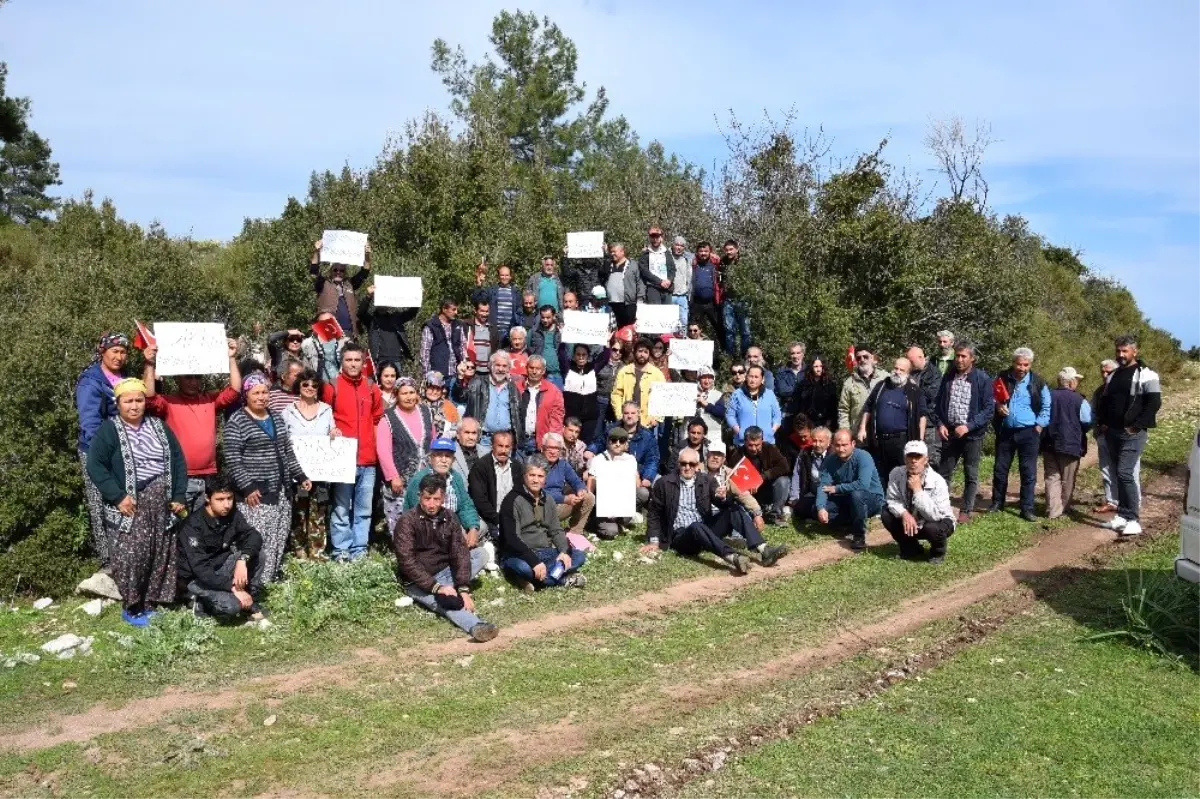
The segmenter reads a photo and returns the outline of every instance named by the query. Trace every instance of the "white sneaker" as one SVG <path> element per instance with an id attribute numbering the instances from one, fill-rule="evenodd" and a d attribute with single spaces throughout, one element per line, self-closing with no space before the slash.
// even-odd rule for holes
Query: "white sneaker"
<path id="1" fill-rule="evenodd" d="M 1120 532 L 1124 529 L 1129 522 L 1125 519 L 1119 516 L 1115 516 L 1104 526 L 1109 529 Z"/>
<path id="2" fill-rule="evenodd" d="M 1140 535 L 1142 532 L 1142 528 L 1139 522 L 1135 520 L 1132 520 L 1127 522 L 1119 532 L 1122 537 L 1128 537 Z"/>
<path id="3" fill-rule="evenodd" d="M 793 510 L 791 506 L 785 505 L 782 510 L 782 516 L 785 518 L 789 518 L 793 515 Z"/>

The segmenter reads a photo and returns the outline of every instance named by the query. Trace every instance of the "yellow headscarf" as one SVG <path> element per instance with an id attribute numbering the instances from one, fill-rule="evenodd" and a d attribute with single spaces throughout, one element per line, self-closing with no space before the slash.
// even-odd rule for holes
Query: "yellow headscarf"
<path id="1" fill-rule="evenodd" d="M 135 391 L 143 393 L 147 393 L 147 387 L 141 379 L 135 378 L 125 378 L 117 383 L 113 389 L 114 397 L 119 398 L 122 394 Z"/>

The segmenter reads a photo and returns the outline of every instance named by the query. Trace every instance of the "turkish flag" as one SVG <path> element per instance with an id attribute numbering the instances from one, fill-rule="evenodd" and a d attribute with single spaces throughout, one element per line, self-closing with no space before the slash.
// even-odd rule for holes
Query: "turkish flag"
<path id="1" fill-rule="evenodd" d="M 156 340 L 154 336 L 143 323 L 135 319 L 136 332 L 134 339 L 134 346 L 141 350 L 145 350 L 148 347 L 156 346 Z"/>
<path id="2" fill-rule="evenodd" d="M 618 340 L 628 343 L 632 343 L 635 336 L 635 325 L 630 324 L 616 330 L 613 337 Z"/>
<path id="3" fill-rule="evenodd" d="M 320 341 L 324 343 L 331 341 L 338 340 L 344 337 L 344 333 L 340 325 L 335 318 L 331 318 L 323 320 L 319 320 L 312 325 L 312 330 Z"/>
<path id="4" fill-rule="evenodd" d="M 364 351 L 364 359 L 363 374 L 368 376 L 371 381 L 378 381 L 378 374 L 376 370 L 376 366 L 369 352 Z"/>
<path id="5" fill-rule="evenodd" d="M 805 450 L 811 448 L 813 444 L 812 439 L 800 435 L 799 431 L 793 430 L 789 435 L 789 441 L 799 450 Z"/>
<path id="6" fill-rule="evenodd" d="M 855 349 L 853 345 L 848 348 L 845 361 L 847 369 L 853 372 L 855 365 Z"/>
<path id="7" fill-rule="evenodd" d="M 1005 382 L 1002 377 L 997 377 L 993 383 L 993 392 L 995 401 L 1002 404 L 1006 403 L 1012 398 Z"/>
<path id="8" fill-rule="evenodd" d="M 738 489 L 744 492 L 754 493 L 762 486 L 764 481 L 760 472 L 747 457 L 743 456 L 733 470 L 729 479 Z"/>

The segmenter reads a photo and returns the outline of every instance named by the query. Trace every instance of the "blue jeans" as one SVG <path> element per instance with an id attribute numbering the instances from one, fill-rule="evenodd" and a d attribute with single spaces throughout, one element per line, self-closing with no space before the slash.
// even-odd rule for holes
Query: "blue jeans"
<path id="1" fill-rule="evenodd" d="M 535 548 L 534 553 L 538 559 L 547 569 L 547 576 L 545 580 L 540 582 L 534 578 L 533 569 L 523 558 L 511 556 L 504 557 L 501 562 L 502 568 L 516 576 L 532 583 L 550 587 L 561 585 L 566 576 L 580 568 L 586 561 L 586 554 L 580 550 L 572 548 L 568 551 L 571 557 L 571 567 L 567 569 L 559 580 L 552 579 L 549 575 L 549 571 L 559 554 L 556 548 Z"/>
<path id="2" fill-rule="evenodd" d="M 333 555 L 334 560 L 355 559 L 365 556 L 368 544 L 372 511 L 373 490 L 376 470 L 374 466 L 358 466 L 356 470 L 355 483 L 351 485 L 342 483 L 333 484 L 333 506 L 329 528 Z"/>
<path id="3" fill-rule="evenodd" d="M 430 611 L 447 619 L 460 629 L 469 634 L 474 626 L 482 622 L 475 614 L 465 609 L 455 610 L 447 610 L 438 605 L 433 595 L 409 583 L 405 588 L 405 592 L 418 604 Z M 472 581 L 484 567 L 488 559 L 487 553 L 481 546 L 470 550 L 470 572 Z M 441 585 L 454 586 L 454 580 L 450 568 L 448 567 L 434 575 L 434 579 Z"/>
<path id="4" fill-rule="evenodd" d="M 860 490 L 856 490 L 846 494 L 837 494 L 827 495 L 825 508 L 829 515 L 829 525 L 832 526 L 839 522 L 843 524 L 849 522 L 852 532 L 856 535 L 865 535 L 869 518 L 880 514 L 884 505 L 884 497 Z"/>
<path id="5" fill-rule="evenodd" d="M 689 320 L 689 301 L 687 295 L 672 295 L 672 302 L 681 309 L 681 323 L 686 330 Z"/>
<path id="6" fill-rule="evenodd" d="M 725 344 L 725 350 L 730 357 L 741 357 L 752 344 L 748 309 L 742 301 L 732 300 L 727 300 L 722 304 L 723 313 Z M 740 348 L 734 347 L 740 330 L 741 344 Z"/>
<path id="7" fill-rule="evenodd" d="M 1040 446 L 1040 436 L 1034 427 L 1011 428 L 1002 426 L 997 433 L 995 443 L 995 454 L 992 491 L 992 505 L 1005 506 L 1008 478 L 1014 453 L 1017 455 L 1020 480 L 1020 507 L 1022 511 L 1033 512 L 1038 454 Z"/>

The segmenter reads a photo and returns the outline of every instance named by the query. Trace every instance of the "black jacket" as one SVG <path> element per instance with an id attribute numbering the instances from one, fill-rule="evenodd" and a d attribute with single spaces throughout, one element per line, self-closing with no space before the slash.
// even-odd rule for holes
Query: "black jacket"
<path id="1" fill-rule="evenodd" d="M 938 368 L 937 363 L 934 359 L 928 359 L 924 368 L 920 373 L 912 376 L 913 381 L 919 386 L 924 396 L 926 404 L 932 415 L 932 410 L 936 404 L 938 393 L 942 379 L 942 374 Z"/>
<path id="2" fill-rule="evenodd" d="M 652 487 L 647 516 L 647 540 L 652 543 L 656 541 L 661 550 L 669 550 L 674 533 L 674 523 L 678 512 L 681 487 L 681 477 L 678 471 L 658 478 Z M 731 495 L 727 494 L 726 500 L 714 503 L 717 484 L 715 479 L 705 471 L 697 472 L 695 491 L 697 509 L 702 519 L 709 517 L 714 504 L 722 507 L 728 504 Z"/>
<path id="3" fill-rule="evenodd" d="M 784 409 L 785 413 L 803 413 L 816 426 L 826 426 L 832 431 L 837 429 L 838 386 L 830 379 L 819 381 L 810 379 L 812 372 L 808 372 L 796 388 L 788 409 Z"/>
<path id="4" fill-rule="evenodd" d="M 413 355 L 406 331 L 407 324 L 417 317 L 420 308 L 379 308 L 374 305 L 373 295 L 368 295 L 359 312 L 364 317 L 368 334 L 368 348 L 377 368 L 381 368 L 384 362 L 393 362 L 397 364 L 412 359 Z"/>
<path id="5" fill-rule="evenodd" d="M 660 280 L 649 268 L 649 251 L 644 251 L 639 255 L 637 263 L 638 277 L 645 286 L 646 303 L 651 304 L 667 304 L 672 302 L 672 288 L 662 289 L 659 284 Z M 667 248 L 666 253 L 667 280 L 673 284 L 676 271 L 675 261 L 669 248 Z"/>
<path id="6" fill-rule="evenodd" d="M 480 518 L 487 522 L 490 528 L 496 529 L 500 523 L 500 502 L 497 497 L 495 474 L 495 459 L 490 452 L 476 461 L 475 465 L 471 467 L 468 477 L 468 493 L 475 505 Z M 513 491 L 523 485 L 523 465 L 510 456 L 511 471 L 513 479 Z"/>
<path id="7" fill-rule="evenodd" d="M 192 513 L 177 527 L 178 562 L 177 567 L 177 584 L 181 593 L 186 592 L 188 583 L 195 581 L 204 589 L 215 591 L 232 591 L 231 579 L 217 574 L 231 553 L 235 556 L 245 555 L 252 560 L 257 558 L 262 547 L 262 537 L 245 519 L 236 506 L 229 515 L 223 518 L 210 516 L 206 509 Z M 248 564 L 248 570 L 252 575 L 253 567 Z"/>

